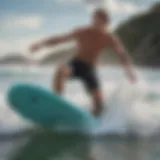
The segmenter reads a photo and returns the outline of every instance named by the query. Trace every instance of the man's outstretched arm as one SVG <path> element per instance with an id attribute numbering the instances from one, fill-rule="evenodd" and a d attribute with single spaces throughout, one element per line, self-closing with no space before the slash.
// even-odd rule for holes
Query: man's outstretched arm
<path id="1" fill-rule="evenodd" d="M 34 44 L 30 47 L 30 51 L 33 52 L 39 51 L 41 49 L 45 47 L 48 47 L 56 45 L 62 43 L 70 41 L 76 38 L 77 32 L 75 31 L 71 32 L 70 33 L 59 36 L 54 36 L 46 39 L 40 42 Z"/>
<path id="2" fill-rule="evenodd" d="M 117 53 L 120 58 L 122 63 L 126 69 L 127 73 L 127 75 L 133 83 L 134 82 L 136 81 L 136 76 L 134 72 L 134 69 L 133 69 L 131 61 L 127 54 L 126 50 L 125 49 L 125 48 L 121 42 L 116 36 L 112 35 L 111 38 L 111 45 L 113 50 Z"/>

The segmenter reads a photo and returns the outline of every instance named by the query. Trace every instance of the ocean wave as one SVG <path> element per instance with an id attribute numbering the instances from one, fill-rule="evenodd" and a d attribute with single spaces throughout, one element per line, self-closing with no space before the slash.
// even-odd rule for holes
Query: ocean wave
<path id="1" fill-rule="evenodd" d="M 134 134 L 140 136 L 151 136 L 155 135 L 160 134 L 160 94 L 159 90 L 160 90 L 159 84 L 152 83 L 144 81 L 141 77 L 138 84 L 131 84 L 126 80 L 119 81 L 122 79 L 120 77 L 118 82 L 117 83 L 117 78 L 112 78 L 116 76 L 111 77 L 111 70 L 106 71 L 101 71 L 102 82 L 103 90 L 106 96 L 105 103 L 106 108 L 104 112 L 102 117 L 102 121 L 101 125 L 97 128 L 95 126 L 95 133 L 98 135 L 107 135 L 111 134 L 124 135 Z M 6 134 L 10 135 L 16 133 L 16 134 L 21 133 L 33 125 L 33 124 L 25 120 L 10 109 L 5 99 L 5 93 L 1 92 L 0 95 L 0 136 Z M 75 82 L 67 83 L 66 88 L 65 96 L 68 100 L 72 101 L 80 106 L 85 107 L 86 110 L 89 111 L 91 110 L 91 100 L 86 94 L 84 89 L 78 81 L 73 81 Z M 106 79 L 106 75 L 110 75 L 110 79 Z M 46 86 L 46 78 L 42 85 Z M 45 74 L 42 70 L 41 75 Z M 30 75 L 31 80 L 32 78 L 31 74 L 27 74 Z M 22 78 L 24 76 L 21 74 Z M 122 75 L 120 73 L 119 77 Z M 39 74 L 35 74 L 35 76 Z"/>
<path id="2" fill-rule="evenodd" d="M 160 94 L 151 88 L 150 85 L 142 81 L 135 85 L 132 85 L 125 81 L 120 85 L 119 86 L 114 92 L 111 99 L 106 103 L 110 108 L 108 112 L 104 116 L 103 120 L 103 124 L 100 131 L 99 129 L 100 134 L 112 133 L 129 134 L 133 134 L 141 136 L 151 136 L 155 135 L 160 134 L 160 107 L 159 109 L 160 103 Z M 155 96 L 150 96 L 153 95 Z"/>

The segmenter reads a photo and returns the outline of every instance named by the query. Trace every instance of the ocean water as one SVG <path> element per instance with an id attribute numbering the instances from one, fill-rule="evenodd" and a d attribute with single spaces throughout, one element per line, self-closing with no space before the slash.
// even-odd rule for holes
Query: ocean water
<path id="1" fill-rule="evenodd" d="M 0 160 L 11 159 L 17 159 L 21 160 L 26 159 L 48 159 L 66 159 L 109 159 L 113 160 L 120 159 L 126 160 L 131 159 L 160 159 L 160 143 L 159 139 L 160 131 L 160 69 L 150 69 L 136 68 L 137 75 L 139 80 L 137 84 L 130 84 L 125 75 L 123 70 L 119 67 L 112 67 L 98 68 L 98 72 L 105 96 L 105 106 L 109 108 L 104 111 L 102 118 L 102 124 L 96 131 L 96 137 L 89 136 L 89 137 L 81 135 L 65 134 L 66 133 L 59 134 L 46 131 L 34 130 L 34 132 L 26 132 L 33 127 L 33 124 L 19 116 L 13 111 L 9 107 L 6 100 L 6 94 L 9 87 L 13 84 L 21 82 L 34 83 L 50 89 L 54 74 L 55 68 L 21 67 L 5 66 L 0 68 Z M 77 80 L 67 81 L 64 96 L 68 99 L 76 103 L 90 111 L 92 105 L 91 100 L 86 93 L 81 82 Z"/>

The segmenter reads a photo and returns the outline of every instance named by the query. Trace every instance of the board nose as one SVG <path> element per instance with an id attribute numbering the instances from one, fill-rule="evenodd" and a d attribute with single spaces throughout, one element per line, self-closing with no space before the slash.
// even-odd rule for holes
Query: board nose
<path id="1" fill-rule="evenodd" d="M 19 86 L 17 85 L 12 86 L 8 91 L 7 96 L 7 103 L 8 101 L 10 105 L 14 106 L 19 96 L 18 95 L 20 94 L 17 94 L 17 90 Z"/>
<path id="2" fill-rule="evenodd" d="M 17 105 L 17 101 L 18 103 L 20 98 L 23 99 L 24 99 L 25 93 L 25 87 L 19 84 L 14 84 L 16 85 L 11 86 L 7 93 L 7 103 L 8 101 L 10 105 L 15 106 Z"/>

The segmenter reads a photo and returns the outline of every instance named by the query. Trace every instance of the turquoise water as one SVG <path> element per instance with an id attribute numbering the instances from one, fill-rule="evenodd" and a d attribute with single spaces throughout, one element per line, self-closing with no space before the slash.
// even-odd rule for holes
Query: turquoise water
<path id="1" fill-rule="evenodd" d="M 108 112 L 104 111 L 102 124 L 98 130 L 98 134 L 94 137 L 90 136 L 88 137 L 80 135 L 74 135 L 72 134 L 68 135 L 63 133 L 61 134 L 53 133 L 49 131 L 43 131 L 35 128 L 32 123 L 16 115 L 13 111 L 9 109 L 7 102 L 5 100 L 5 94 L 10 85 L 20 82 L 28 82 L 37 84 L 50 89 L 54 68 L 47 68 L 1 67 L 0 72 L 0 133 L 0 160 L 9 159 L 26 160 L 30 159 L 31 160 L 39 159 L 48 160 L 52 159 L 61 160 L 72 159 L 76 160 L 87 159 L 96 159 L 101 160 L 105 159 L 118 160 L 138 159 L 144 160 L 149 159 L 153 160 L 160 159 L 160 140 L 159 142 L 160 125 L 160 70 L 146 69 L 136 69 L 139 76 L 139 82 L 135 85 L 131 85 L 124 76 L 124 72 L 119 68 L 113 68 L 109 67 L 105 68 L 99 68 L 98 72 L 104 93 L 105 93 L 105 104 L 110 107 Z M 66 88 L 64 96 L 70 100 L 84 107 L 89 111 L 92 105 L 90 100 L 84 90 L 83 86 L 80 82 L 75 80 L 76 81 L 67 81 Z M 25 131 L 33 127 L 34 132 L 30 133 Z"/>

